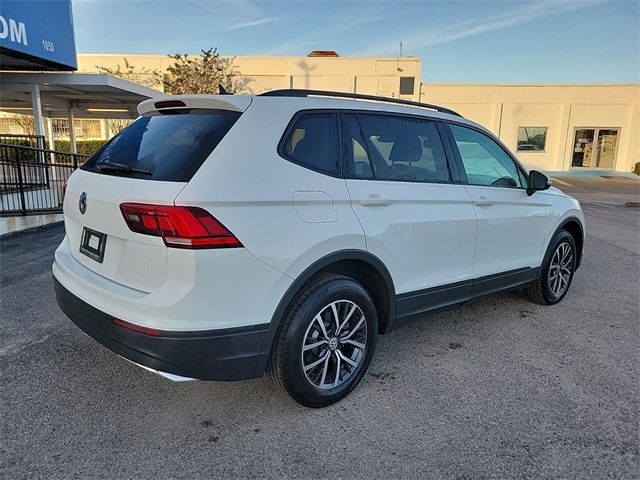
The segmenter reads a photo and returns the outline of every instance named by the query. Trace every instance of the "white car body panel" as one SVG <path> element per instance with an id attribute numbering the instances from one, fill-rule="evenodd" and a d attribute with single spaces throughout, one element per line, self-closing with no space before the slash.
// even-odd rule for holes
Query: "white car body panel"
<path id="1" fill-rule="evenodd" d="M 473 265 L 473 275 L 477 278 L 526 267 L 534 268 L 540 265 L 546 247 L 545 240 L 550 227 L 548 198 L 537 194 L 529 196 L 524 189 L 469 185 L 465 187 L 472 198 L 477 220 L 477 234 L 475 254 Z"/>
<path id="2" fill-rule="evenodd" d="M 139 179 L 100 175 L 77 169 L 68 181 L 64 200 L 64 221 L 71 254 L 75 260 L 87 268 L 101 275 L 127 287 L 148 293 L 157 289 L 166 281 L 169 275 L 168 250 L 161 238 L 132 232 L 123 220 L 119 205 L 125 202 L 135 202 L 170 205 L 186 183 L 177 182 L 143 181 Z M 107 245 L 103 262 L 99 263 L 80 253 L 80 244 L 83 226 L 108 234 Z M 82 214 L 79 209 L 79 198 L 82 192 L 87 192 L 87 214 Z"/>
<path id="3" fill-rule="evenodd" d="M 375 255 L 387 266 L 395 284 L 396 294 L 404 293 L 441 285 L 473 279 L 473 262 L 476 234 L 476 220 L 470 196 L 463 185 L 454 185 L 385 181 L 347 180 L 353 207 L 365 231 L 367 242 L 367 250 Z M 377 199 L 373 206 L 367 203 Z"/>
<path id="4" fill-rule="evenodd" d="M 301 110 L 368 110 L 417 115 L 466 124 L 485 131 L 469 121 L 443 113 L 397 105 L 339 99 L 244 96 L 187 96 L 155 98 L 139 105 L 140 114 L 152 113 L 157 102 L 180 100 L 189 108 L 227 110 L 243 113 L 189 181 L 163 181 L 102 174 L 77 169 L 69 180 L 64 201 L 65 237 L 55 254 L 53 277 L 74 297 L 107 316 L 159 331 L 192 333 L 258 327 L 275 331 L 281 318 L 276 318 L 312 267 L 333 255 L 352 252 L 375 259 L 390 276 L 390 293 L 410 298 L 412 292 L 424 292 L 405 303 L 405 311 L 418 314 L 422 311 L 415 302 L 431 298 L 429 290 L 441 288 L 438 301 L 446 306 L 447 285 L 458 284 L 458 300 L 468 300 L 475 279 L 529 267 L 535 275 L 555 230 L 567 220 L 577 221 L 584 233 L 584 217 L 578 202 L 554 188 L 529 194 L 523 189 L 472 186 L 461 183 L 424 183 L 346 179 L 319 173 L 285 159 L 278 152 L 278 146 L 293 116 Z M 242 247 L 195 250 L 167 247 L 161 237 L 132 232 L 122 216 L 120 205 L 126 202 L 203 208 L 240 240 Z M 79 252 L 83 226 L 107 234 L 106 250 L 102 264 Z M 252 332 L 253 350 L 245 355 L 262 363 L 270 348 L 268 334 Z M 158 364 L 129 356 L 131 360 L 153 370 L 162 370 Z M 80 213 L 79 198 L 86 191 L 87 212 Z M 213 372 L 206 378 L 227 379 L 235 375 Z M 192 377 L 190 369 L 173 369 L 173 374 Z M 241 378 L 251 378 L 254 372 L 247 372 Z M 399 300 L 392 298 L 392 312 Z"/>
<path id="5" fill-rule="evenodd" d="M 204 207 L 240 238 L 247 250 L 258 258 L 294 279 L 316 260 L 339 250 L 367 250 L 362 228 L 351 207 L 349 194 L 344 180 L 317 173 L 283 159 L 277 152 L 277 146 L 292 116 L 299 108 L 299 103 L 293 103 L 288 109 L 286 103 L 276 110 L 263 98 L 257 98 L 243 118 L 226 136 L 197 174 L 176 198 L 176 205 L 194 205 Z M 305 220 L 300 214 L 306 210 L 309 217 Z M 308 192 L 303 200 L 298 192 Z M 294 206 L 294 196 L 298 196 L 299 202 Z M 307 221 L 314 218 L 326 221 Z"/>

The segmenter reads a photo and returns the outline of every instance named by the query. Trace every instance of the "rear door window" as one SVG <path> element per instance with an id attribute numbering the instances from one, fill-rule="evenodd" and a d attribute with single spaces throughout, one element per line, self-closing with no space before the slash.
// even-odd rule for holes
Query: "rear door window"
<path id="1" fill-rule="evenodd" d="M 96 172 L 130 176 L 152 180 L 188 182 L 241 115 L 237 112 L 218 110 L 184 110 L 177 113 L 147 115 L 140 117 L 110 140 L 83 165 L 83 169 Z"/>
<path id="2" fill-rule="evenodd" d="M 435 122 L 430 120 L 400 116 L 357 113 L 359 114 L 344 114 L 344 125 L 348 156 L 349 167 L 352 171 L 350 175 L 359 178 L 371 178 L 385 180 L 430 183 L 448 183 L 451 178 L 442 142 Z"/>
<path id="3" fill-rule="evenodd" d="M 288 132 L 281 147 L 281 155 L 293 162 L 310 169 L 333 176 L 341 176 L 340 141 L 337 113 L 306 113 L 299 116 Z"/>

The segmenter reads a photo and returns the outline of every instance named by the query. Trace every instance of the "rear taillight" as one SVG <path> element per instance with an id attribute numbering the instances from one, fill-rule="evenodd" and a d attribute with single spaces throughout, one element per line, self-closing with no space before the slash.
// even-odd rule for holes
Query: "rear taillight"
<path id="1" fill-rule="evenodd" d="M 123 328 L 139 333 L 151 336 L 161 336 L 161 331 L 159 330 L 141 326 L 133 324 L 117 318 L 112 318 L 112 323 L 113 323 Z"/>
<path id="2" fill-rule="evenodd" d="M 223 248 L 243 247 L 240 241 L 223 225 L 204 209 L 197 207 L 155 205 L 132 203 L 122 203 L 120 209 L 125 221 L 132 231 L 143 234 L 162 237 L 166 245 L 170 247 L 192 249 Z"/>

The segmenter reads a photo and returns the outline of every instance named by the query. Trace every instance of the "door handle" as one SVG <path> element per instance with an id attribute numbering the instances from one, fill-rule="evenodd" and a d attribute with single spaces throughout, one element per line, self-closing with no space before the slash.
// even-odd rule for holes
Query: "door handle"
<path id="1" fill-rule="evenodd" d="M 373 195 L 367 198 L 361 199 L 359 203 L 363 206 L 386 206 L 391 205 L 392 201 L 389 199 L 381 197 L 377 195 Z"/>
<path id="2" fill-rule="evenodd" d="M 483 196 L 474 201 L 474 205 L 479 206 L 490 206 L 494 204 L 494 202 L 486 197 Z"/>

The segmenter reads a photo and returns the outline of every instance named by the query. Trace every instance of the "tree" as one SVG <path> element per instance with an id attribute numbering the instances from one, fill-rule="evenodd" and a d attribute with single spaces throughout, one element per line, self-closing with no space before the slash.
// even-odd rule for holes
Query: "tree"
<path id="1" fill-rule="evenodd" d="M 210 48 L 206 50 L 202 50 L 199 56 L 195 57 L 183 54 L 168 55 L 175 62 L 167 68 L 167 72 L 156 74 L 157 80 L 162 83 L 165 92 L 171 94 L 218 94 L 220 85 L 229 93 L 238 93 L 246 88 L 246 79 L 240 75 L 238 71 L 233 68 L 232 59 L 221 58 L 216 48 Z"/>
<path id="2" fill-rule="evenodd" d="M 157 80 L 160 72 L 156 70 L 150 70 L 143 68 L 139 69 L 129 63 L 128 58 L 123 58 L 124 66 L 117 64 L 115 68 L 96 65 L 98 72 L 103 73 L 147 87 L 157 89 L 162 85 Z M 112 136 L 118 133 L 131 123 L 131 119 L 109 119 L 107 122 L 109 130 L 109 134 Z"/>
<path id="3" fill-rule="evenodd" d="M 140 69 L 130 64 L 127 58 L 123 57 L 124 66 L 117 64 L 115 68 L 96 65 L 98 72 L 110 75 L 147 87 L 156 89 L 162 85 L 157 79 L 160 72 L 156 70 L 150 70 L 143 68 Z"/>
<path id="4" fill-rule="evenodd" d="M 13 113 L 10 113 L 5 116 L 9 119 L 9 122 L 18 125 L 26 135 L 35 135 L 35 120 L 34 116 L 30 115 Z"/>

